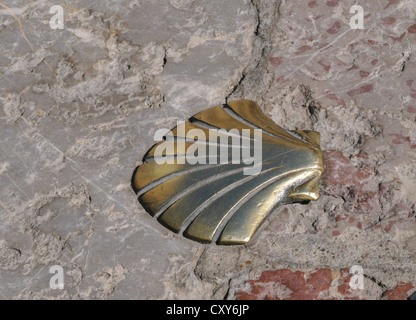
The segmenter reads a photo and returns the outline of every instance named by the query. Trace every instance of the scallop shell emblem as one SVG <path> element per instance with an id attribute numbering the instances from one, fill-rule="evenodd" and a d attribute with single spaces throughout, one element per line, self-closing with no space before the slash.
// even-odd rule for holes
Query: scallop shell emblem
<path id="1" fill-rule="evenodd" d="M 207 109 L 180 123 L 146 153 L 142 164 L 135 169 L 132 179 L 132 186 L 145 210 L 167 228 L 190 239 L 206 243 L 215 242 L 222 245 L 246 244 L 258 234 L 264 222 L 277 205 L 292 203 L 305 203 L 319 198 L 318 184 L 324 169 L 323 162 L 323 154 L 319 146 L 320 134 L 314 131 L 297 130 L 291 131 L 283 129 L 266 116 L 255 102 L 248 100 L 241 100 Z"/>

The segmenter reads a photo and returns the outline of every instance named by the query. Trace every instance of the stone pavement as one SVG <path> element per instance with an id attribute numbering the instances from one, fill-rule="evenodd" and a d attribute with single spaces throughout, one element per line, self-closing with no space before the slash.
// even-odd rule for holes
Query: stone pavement
<path id="1" fill-rule="evenodd" d="M 63 29 L 51 29 L 50 1 L 0 0 L 0 298 L 5 299 L 188 299 L 407 299 L 416 289 L 416 20 L 416 4 L 413 0 L 319 1 L 295 0 L 210 1 L 196 0 L 99 0 L 55 1 L 63 10 Z M 172 233 L 149 216 L 139 204 L 130 184 L 131 174 L 153 142 L 154 132 L 160 128 L 172 128 L 177 122 L 209 107 L 242 98 L 255 100 L 277 124 L 288 129 L 312 129 L 320 132 L 326 170 L 320 186 L 321 199 L 308 205 L 293 204 L 275 209 L 257 240 L 248 246 L 220 246 L 199 244 Z M 64 290 L 50 288 L 50 267 L 54 265 L 62 266 L 64 273 Z M 364 8 L 364 29 L 352 29 L 350 7 L 356 3 Z M 352 266 L 361 266 L 363 273 L 363 290 L 350 285 Z"/>

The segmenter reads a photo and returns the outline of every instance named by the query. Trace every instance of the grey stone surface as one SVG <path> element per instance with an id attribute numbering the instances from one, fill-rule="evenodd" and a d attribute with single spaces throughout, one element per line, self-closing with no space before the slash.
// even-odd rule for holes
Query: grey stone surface
<path id="1" fill-rule="evenodd" d="M 416 224 L 415 219 L 416 169 L 416 83 L 415 79 L 416 7 L 411 0 L 367 1 L 362 4 L 367 15 L 364 30 L 351 30 L 349 25 L 351 1 L 248 1 L 156 0 L 56 1 L 64 10 L 64 30 L 49 27 L 51 3 L 47 1 L 2 0 L 0 7 L 0 297 L 6 299 L 114 299 L 239 298 L 239 292 L 250 292 L 249 280 L 258 279 L 264 271 L 284 269 L 310 271 L 325 268 L 340 270 L 359 264 L 364 268 L 368 290 L 360 298 L 379 299 L 402 282 L 416 287 Z M 321 200 L 308 206 L 292 205 L 276 209 L 258 239 L 249 246 L 224 247 L 195 243 L 165 229 L 150 217 L 139 204 L 130 184 L 132 172 L 153 142 L 154 132 L 160 128 L 172 128 L 178 122 L 210 106 L 242 98 L 254 100 L 280 125 L 288 129 L 314 129 L 320 131 L 328 170 L 321 186 Z M 65 271 L 65 289 L 51 290 L 49 267 L 60 264 Z M 331 293 L 334 298 L 343 298 L 341 293 Z"/>

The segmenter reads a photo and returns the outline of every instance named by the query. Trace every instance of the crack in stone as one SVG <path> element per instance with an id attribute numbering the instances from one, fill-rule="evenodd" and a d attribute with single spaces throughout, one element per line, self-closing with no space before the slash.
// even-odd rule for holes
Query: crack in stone
<path id="1" fill-rule="evenodd" d="M 260 0 L 251 0 L 250 2 L 255 11 L 256 22 L 256 26 L 254 31 L 255 41 L 261 39 L 262 42 L 261 45 L 260 53 L 254 53 L 252 62 L 244 69 L 237 83 L 233 87 L 229 94 L 225 98 L 225 103 L 227 103 L 231 96 L 236 93 L 245 80 L 246 80 L 246 76 L 253 72 L 255 72 L 261 65 L 266 63 L 268 54 L 271 49 L 268 39 L 272 36 L 266 32 L 262 29 L 269 27 L 270 26 L 264 26 L 261 16 L 260 7 Z M 275 21 L 280 14 L 280 7 L 282 0 L 276 2 L 274 12 L 273 14 L 274 18 L 270 21 Z M 276 28 L 275 24 L 272 24 L 272 33 Z"/>
<path id="2" fill-rule="evenodd" d="M 384 297 L 384 296 L 388 290 L 387 286 L 380 281 L 375 278 L 374 276 L 369 276 L 371 275 L 364 274 L 364 277 L 368 279 L 374 283 L 382 289 L 382 292 L 380 296 L 380 299 Z"/>

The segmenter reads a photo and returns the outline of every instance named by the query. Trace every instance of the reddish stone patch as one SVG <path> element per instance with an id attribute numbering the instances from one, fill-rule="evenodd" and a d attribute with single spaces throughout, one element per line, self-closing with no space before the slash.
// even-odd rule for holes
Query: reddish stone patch
<path id="1" fill-rule="evenodd" d="M 396 137 L 392 140 L 392 143 L 397 144 L 403 144 L 405 142 L 409 142 L 410 140 L 410 138 L 402 135 L 400 134 L 390 134 Z"/>
<path id="2" fill-rule="evenodd" d="M 361 41 L 357 41 L 352 43 L 351 42 L 350 47 L 353 49 L 354 48 L 361 43 Z"/>
<path id="3" fill-rule="evenodd" d="M 409 136 L 405 136 L 400 134 L 390 134 L 390 135 L 395 137 L 394 139 L 393 137 L 392 143 L 398 145 L 405 143 L 409 143 L 409 144 L 412 149 L 416 148 L 416 144 L 412 144 Z"/>
<path id="4" fill-rule="evenodd" d="M 333 101 L 337 101 L 337 104 L 340 105 L 344 106 L 345 108 L 346 104 L 344 100 L 345 99 L 340 99 L 333 93 L 327 93 L 327 95 L 325 96 L 329 97 L 327 98 Z"/>
<path id="5" fill-rule="evenodd" d="M 293 271 L 286 269 L 264 271 L 261 275 L 259 279 L 246 281 L 249 286 L 248 291 L 241 291 L 237 293 L 237 300 L 299 300 L 334 299 L 329 290 L 331 287 L 337 290 L 344 300 L 360 299 L 361 290 L 353 290 L 349 284 L 352 276 L 347 268 L 335 271 L 325 268 L 323 268 L 311 273 L 299 271 Z"/>
<path id="6" fill-rule="evenodd" d="M 325 154 L 325 173 L 323 178 L 326 182 L 330 184 L 353 185 L 362 183 L 362 181 L 370 177 L 372 172 L 372 170 L 369 166 L 365 166 L 359 169 L 355 168 L 351 163 L 349 159 L 344 156 L 341 151 L 326 151 Z"/>
<path id="7" fill-rule="evenodd" d="M 326 17 L 326 16 L 325 14 L 322 14 L 314 16 L 313 15 L 312 19 L 307 18 L 306 20 L 308 20 L 312 22 L 312 21 L 316 21 L 321 19 L 322 17 Z"/>
<path id="8" fill-rule="evenodd" d="M 415 288 L 412 284 L 408 283 L 403 283 L 403 282 L 399 284 L 399 285 L 385 293 L 384 298 L 388 299 L 389 300 L 406 300 L 411 293 L 410 291 Z"/>
<path id="9" fill-rule="evenodd" d="M 318 48 L 320 49 L 325 48 L 330 44 L 326 42 L 319 44 Z M 329 49 L 332 45 L 328 47 Z"/>
<path id="10" fill-rule="evenodd" d="M 339 1 L 340 0 L 329 0 L 326 2 L 327 6 L 334 7 L 338 5 Z"/>
<path id="11" fill-rule="evenodd" d="M 311 46 L 305 45 L 301 47 L 300 47 L 296 53 L 296 55 L 302 54 L 303 53 L 311 49 Z"/>
<path id="12" fill-rule="evenodd" d="M 391 5 L 392 5 L 396 4 L 400 2 L 400 0 L 388 0 L 388 3 L 384 9 L 386 9 Z"/>
<path id="13" fill-rule="evenodd" d="M 347 71 L 356 70 L 354 69 L 359 69 L 359 67 L 355 64 L 353 64 L 349 69 L 348 67 Z"/>
<path id="14" fill-rule="evenodd" d="M 328 30 L 327 28 L 327 32 L 330 34 L 335 34 L 340 30 L 341 26 L 340 22 L 338 21 L 336 21 Z"/>
<path id="15" fill-rule="evenodd" d="M 374 177 L 374 170 L 370 165 L 366 164 L 365 155 L 356 156 L 363 159 L 363 163 L 360 168 L 355 167 L 350 160 L 343 156 L 342 152 L 338 151 L 329 151 L 325 153 L 325 172 L 322 180 L 328 194 L 337 195 L 342 195 L 348 199 L 348 203 L 357 209 L 370 213 L 379 209 L 379 202 L 377 197 L 378 187 L 375 191 L 373 186 L 371 184 L 371 178 Z M 357 222 L 355 226 L 359 229 L 363 227 Z M 339 231 L 344 229 L 341 228 L 334 228 Z"/>
<path id="16" fill-rule="evenodd" d="M 373 91 L 373 85 L 371 84 L 366 84 L 368 85 L 364 85 L 359 88 L 355 89 L 353 89 L 347 92 L 347 94 L 351 97 L 353 97 L 359 94 L 361 94 L 371 92 Z"/>
<path id="17" fill-rule="evenodd" d="M 396 43 L 396 41 L 401 42 L 403 39 L 405 35 L 405 32 L 404 32 L 398 37 L 390 36 L 390 38 L 394 40 Z"/>
<path id="18" fill-rule="evenodd" d="M 371 61 L 371 63 L 374 67 L 376 65 L 379 60 L 377 59 L 375 59 Z"/>
<path id="19" fill-rule="evenodd" d="M 294 272 L 287 269 L 280 269 L 282 270 L 268 271 L 264 271 L 258 280 L 249 280 L 248 282 L 251 288 L 250 292 L 239 292 L 237 295 L 237 300 L 307 300 L 318 299 L 320 293 L 328 290 L 332 281 L 331 269 L 321 269 L 313 273 L 309 274 L 299 271 Z"/>
<path id="20" fill-rule="evenodd" d="M 393 17 L 388 17 L 384 18 L 382 22 L 383 22 L 384 25 L 391 25 L 397 20 Z"/>
<path id="21" fill-rule="evenodd" d="M 338 151 L 329 151 L 325 153 L 325 171 L 324 180 L 329 184 L 344 184 L 348 183 L 350 184 L 354 183 L 355 179 L 354 167 L 351 165 L 349 160 L 343 156 L 342 152 Z"/>
<path id="22" fill-rule="evenodd" d="M 407 29 L 409 33 L 416 34 L 416 24 L 415 24 L 411 26 Z"/>
<path id="23" fill-rule="evenodd" d="M 271 59 L 269 60 L 272 65 L 274 66 L 278 66 L 283 62 L 283 58 L 281 57 L 271 57 L 273 58 L 269 58 Z"/>
<path id="24" fill-rule="evenodd" d="M 375 206 L 375 200 L 376 192 L 364 191 L 363 191 L 361 186 L 353 186 L 349 191 L 349 195 L 350 199 L 354 204 L 355 202 L 355 207 L 359 210 L 365 211 L 366 212 L 370 212 Z"/>
<path id="25" fill-rule="evenodd" d="M 357 41 L 350 44 L 349 45 L 352 49 L 359 45 L 360 44 L 365 44 L 363 45 L 367 44 L 373 46 L 377 44 L 379 42 L 372 40 L 365 40 L 367 41 L 359 40 L 361 41 Z"/>
<path id="26" fill-rule="evenodd" d="M 340 284 L 338 286 L 337 291 L 341 294 L 343 295 L 345 300 L 358 300 L 358 296 L 354 295 L 354 289 L 353 291 L 349 284 L 352 276 L 351 274 L 350 274 L 348 269 L 342 269 L 341 272 L 339 280 Z"/>
<path id="27" fill-rule="evenodd" d="M 388 233 L 390 232 L 393 225 L 397 223 L 400 223 L 406 220 L 404 218 L 400 218 L 398 219 L 388 221 L 386 225 L 384 227 L 384 231 Z"/>
<path id="28" fill-rule="evenodd" d="M 347 217 L 344 215 L 339 215 L 335 217 L 335 219 L 338 223 L 338 221 L 342 221 L 346 219 Z"/>
<path id="29" fill-rule="evenodd" d="M 311 1 L 308 3 L 308 7 L 311 8 L 316 8 L 318 5 L 317 1 Z"/>
<path id="30" fill-rule="evenodd" d="M 330 100 L 334 100 L 337 101 L 338 99 L 336 95 L 332 93 L 327 95 Z"/>
<path id="31" fill-rule="evenodd" d="M 416 113 L 416 107 L 408 107 L 407 110 L 409 113 Z"/>
<path id="32" fill-rule="evenodd" d="M 361 69 L 360 73 L 360 77 L 363 78 L 368 77 L 370 73 L 366 71 L 362 71 Z"/>
<path id="33" fill-rule="evenodd" d="M 329 65 L 324 64 L 323 60 L 319 60 L 321 61 L 318 61 L 318 65 L 319 63 L 325 70 L 326 71 L 328 72 L 331 68 L 331 66 Z"/>
<path id="34" fill-rule="evenodd" d="M 276 80 L 276 82 L 280 83 L 286 81 L 287 79 L 283 76 L 279 76 Z"/>
<path id="35" fill-rule="evenodd" d="M 357 228 L 361 230 L 362 229 L 362 225 L 360 221 L 359 223 L 354 217 L 349 217 L 348 220 L 347 219 L 349 225 L 353 225 L 357 227 Z"/>
<path id="36" fill-rule="evenodd" d="M 315 40 L 313 38 L 309 37 L 305 37 L 300 39 L 303 41 L 312 42 Z"/>
<path id="37" fill-rule="evenodd" d="M 361 153 L 360 153 L 356 156 L 363 159 L 369 159 L 369 158 L 368 154 L 367 154 L 363 152 Z"/>

